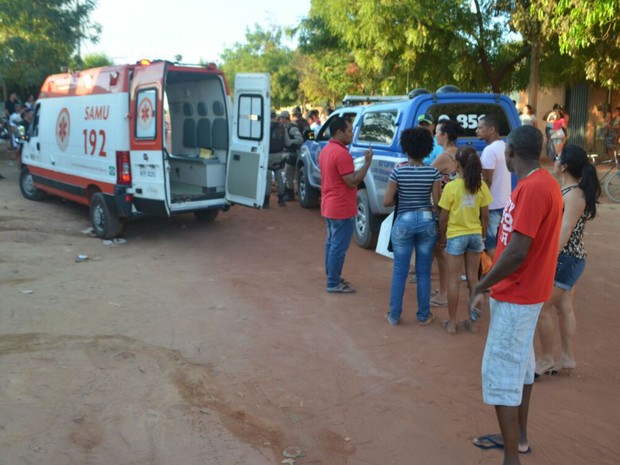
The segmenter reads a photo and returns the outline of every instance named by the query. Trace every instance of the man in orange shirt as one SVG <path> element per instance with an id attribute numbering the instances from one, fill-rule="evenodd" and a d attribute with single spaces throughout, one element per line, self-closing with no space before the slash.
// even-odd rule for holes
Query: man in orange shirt
<path id="1" fill-rule="evenodd" d="M 356 291 L 341 276 L 346 254 L 352 238 L 357 210 L 356 199 L 357 187 L 363 180 L 371 164 L 372 158 L 372 148 L 365 152 L 365 159 L 363 167 L 355 173 L 353 159 L 347 147 L 352 142 L 352 123 L 346 119 L 339 117 L 333 119 L 329 126 L 331 138 L 319 155 L 319 163 L 321 174 L 321 214 L 325 218 L 327 226 L 327 235 L 325 247 L 325 267 L 327 278 L 327 293 L 352 293 Z"/>
<path id="2" fill-rule="evenodd" d="M 521 126 L 512 131 L 506 141 L 505 153 L 508 170 L 516 173 L 519 181 L 505 208 L 499 230 L 497 247 L 493 267 L 474 290 L 469 302 L 470 308 L 480 307 L 486 289 L 491 288 L 491 310 L 489 330 L 482 365 L 483 403 L 494 405 L 502 434 L 487 435 L 476 438 L 473 444 L 483 449 L 504 448 L 504 465 L 520 465 L 519 454 L 530 452 L 527 434 L 527 420 L 530 397 L 534 380 L 535 361 L 533 339 L 539 313 L 543 303 L 551 297 L 563 207 L 559 185 L 550 173 L 540 167 L 539 158 L 542 148 L 542 133 L 532 126 Z"/>

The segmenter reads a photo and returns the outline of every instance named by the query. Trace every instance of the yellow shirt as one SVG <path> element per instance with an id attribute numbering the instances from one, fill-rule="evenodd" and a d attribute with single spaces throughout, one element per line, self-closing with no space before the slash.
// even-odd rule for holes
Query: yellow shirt
<path id="1" fill-rule="evenodd" d="M 458 178 L 446 184 L 439 202 L 439 206 L 444 209 L 449 211 L 447 231 L 446 238 L 451 238 L 465 235 L 482 233 L 482 227 L 480 219 L 480 208 L 487 206 L 493 201 L 487 184 L 483 181 L 481 187 L 476 194 L 471 194 L 466 190 L 463 178 Z"/>

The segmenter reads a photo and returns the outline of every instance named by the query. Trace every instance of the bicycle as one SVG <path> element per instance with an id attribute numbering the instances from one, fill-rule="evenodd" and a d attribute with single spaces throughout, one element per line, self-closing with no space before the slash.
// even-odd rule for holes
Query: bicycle
<path id="1" fill-rule="evenodd" d="M 616 203 L 620 203 L 620 163 L 618 155 L 618 150 L 613 151 L 613 158 L 597 162 L 596 159 L 599 155 L 595 154 L 587 154 L 592 161 L 595 167 L 606 164 L 610 164 L 610 167 L 603 176 L 599 178 L 601 184 L 605 193 L 609 199 Z"/>

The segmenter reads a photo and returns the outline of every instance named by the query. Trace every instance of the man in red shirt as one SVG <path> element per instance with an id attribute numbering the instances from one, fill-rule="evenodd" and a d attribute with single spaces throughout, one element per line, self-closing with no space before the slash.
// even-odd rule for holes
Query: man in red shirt
<path id="1" fill-rule="evenodd" d="M 551 294 L 554 277 L 563 206 L 559 185 L 550 173 L 540 168 L 539 159 L 542 148 L 542 133 L 532 126 L 521 126 L 512 131 L 506 141 L 505 156 L 508 170 L 517 174 L 518 183 L 505 208 L 499 230 L 494 264 L 490 272 L 479 282 L 470 299 L 470 308 L 480 308 L 485 290 L 491 288 L 489 331 L 482 363 L 483 402 L 495 406 L 501 434 L 481 436 L 474 440 L 474 445 L 484 449 L 504 448 L 504 465 L 520 465 L 519 454 L 530 452 L 527 434 L 527 419 L 535 369 L 533 338 L 540 309 Z"/>
<path id="2" fill-rule="evenodd" d="M 349 152 L 347 146 L 352 142 L 352 123 L 346 119 L 337 116 L 329 125 L 331 138 L 320 154 L 319 163 L 321 174 L 321 215 L 326 218 L 327 234 L 325 249 L 325 266 L 327 278 L 327 293 L 352 293 L 356 291 L 341 276 L 344 260 L 353 235 L 357 210 L 356 199 L 357 186 L 362 182 L 371 164 L 372 158 L 372 148 L 365 152 L 365 159 L 363 167 L 355 173 L 353 159 Z"/>

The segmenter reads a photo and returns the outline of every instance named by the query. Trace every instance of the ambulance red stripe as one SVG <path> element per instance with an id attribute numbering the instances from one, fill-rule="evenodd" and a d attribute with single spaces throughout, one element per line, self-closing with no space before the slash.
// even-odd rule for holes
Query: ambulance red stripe
<path id="1" fill-rule="evenodd" d="M 95 186 L 102 192 L 106 194 L 114 195 L 114 188 L 115 184 L 91 179 L 50 170 L 32 165 L 30 165 L 29 170 L 34 177 L 40 177 L 54 181 L 66 185 L 84 189 L 87 193 L 89 186 Z M 43 188 L 53 194 L 69 198 L 72 200 L 88 205 L 88 198 L 67 193 L 68 189 L 63 189 L 53 188 L 46 183 L 44 186 L 39 185 L 38 188 Z M 51 192 L 52 189 L 58 192 Z"/>

